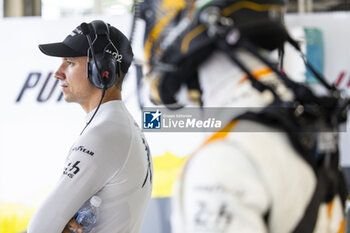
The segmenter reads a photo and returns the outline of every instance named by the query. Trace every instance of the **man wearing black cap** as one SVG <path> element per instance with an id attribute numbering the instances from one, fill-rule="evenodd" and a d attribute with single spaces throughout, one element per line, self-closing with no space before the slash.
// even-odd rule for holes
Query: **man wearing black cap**
<path id="1" fill-rule="evenodd" d="M 94 21 L 88 24 L 84 23 L 79 26 L 60 43 L 39 45 L 40 50 L 46 55 L 58 57 L 62 57 L 62 63 L 54 75 L 60 82 L 66 101 L 79 103 L 87 114 L 86 119 L 87 123 L 80 135 L 69 151 L 63 172 L 56 186 L 32 218 L 28 226 L 28 233 L 53 233 L 70 232 L 69 227 L 75 228 L 79 233 L 82 229 L 73 217 L 85 202 L 95 195 L 99 196 L 103 201 L 99 208 L 100 214 L 97 224 L 94 228 L 94 232 L 140 232 L 143 218 L 151 196 L 152 186 L 152 165 L 148 145 L 143 135 L 121 100 L 121 89 L 123 78 L 127 72 L 133 58 L 133 53 L 128 39 L 117 29 L 102 21 Z"/>

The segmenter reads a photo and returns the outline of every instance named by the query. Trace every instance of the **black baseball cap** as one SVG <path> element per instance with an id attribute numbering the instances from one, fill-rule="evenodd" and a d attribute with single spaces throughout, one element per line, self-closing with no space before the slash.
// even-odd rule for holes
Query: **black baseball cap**
<path id="1" fill-rule="evenodd" d="M 87 56 L 88 54 L 89 44 L 87 38 L 82 29 L 80 25 L 74 29 L 62 42 L 46 44 L 40 44 L 39 49 L 45 54 L 50 56 L 59 57 L 74 57 Z M 133 52 L 129 41 L 123 33 L 116 28 L 107 23 L 109 29 L 110 37 L 111 41 L 117 49 L 119 51 L 115 51 L 114 47 L 109 45 L 108 48 L 113 52 L 117 52 L 118 55 L 121 55 L 121 69 L 123 73 L 127 73 L 129 67 L 133 59 Z M 103 52 L 105 48 L 108 43 L 106 39 L 98 39 L 93 43 L 95 53 Z M 93 21 L 87 24 L 86 24 L 90 30 L 89 35 L 92 41 L 94 41 L 96 37 L 92 24 L 97 21 Z"/>

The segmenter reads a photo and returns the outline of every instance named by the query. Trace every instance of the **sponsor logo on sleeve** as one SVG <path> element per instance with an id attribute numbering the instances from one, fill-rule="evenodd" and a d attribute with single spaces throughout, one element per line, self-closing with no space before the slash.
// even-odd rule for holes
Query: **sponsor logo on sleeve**
<path id="1" fill-rule="evenodd" d="M 194 223 L 196 230 L 200 231 L 217 232 L 223 232 L 226 230 L 233 220 L 233 214 L 226 202 L 217 203 L 213 205 L 213 203 L 209 203 L 205 201 L 198 201 L 196 207 L 197 205 L 197 211 L 194 218 Z"/>
<path id="2" fill-rule="evenodd" d="M 80 169 L 78 165 L 80 164 L 80 161 L 75 161 L 77 162 L 72 163 L 74 162 L 67 163 L 69 164 L 64 168 L 63 175 L 67 175 L 69 178 L 73 178 L 75 175 L 79 173 Z"/>
<path id="3" fill-rule="evenodd" d="M 94 155 L 94 152 L 88 149 L 83 146 L 75 146 L 77 147 L 73 147 L 72 150 L 73 151 L 78 151 L 89 155 L 92 156 Z"/>

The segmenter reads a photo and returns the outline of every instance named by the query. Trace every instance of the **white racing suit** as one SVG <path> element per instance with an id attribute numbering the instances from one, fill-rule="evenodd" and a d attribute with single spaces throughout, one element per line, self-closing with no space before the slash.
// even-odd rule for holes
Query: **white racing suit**
<path id="1" fill-rule="evenodd" d="M 276 233 L 298 232 L 297 229 L 313 229 L 305 233 L 340 233 L 344 231 L 344 209 L 340 196 L 336 194 L 330 202 L 318 205 L 316 211 L 310 215 L 315 215 L 315 222 L 309 221 L 310 216 L 305 214 L 314 197 L 317 186 L 317 177 L 312 168 L 292 145 L 286 133 L 256 122 L 242 120 L 230 121 L 236 116 L 228 116 L 228 123 L 224 132 L 217 132 L 190 156 L 185 165 L 176 186 L 173 201 L 172 225 L 174 233 L 263 233 L 267 232 Z M 200 78 L 205 106 L 218 106 L 231 107 L 247 105 L 252 106 L 262 106 L 270 100 L 251 88 L 249 83 L 242 84 L 242 74 L 223 54 L 215 54 L 200 67 Z M 255 60 L 242 54 L 243 58 L 254 72 L 263 68 Z M 246 132 L 247 126 L 254 131 Z M 262 73 L 262 79 L 267 75 Z M 312 228 L 304 227 L 309 224 Z M 214 95 L 216 89 L 217 96 Z"/>
<path id="2" fill-rule="evenodd" d="M 151 197 L 152 187 L 152 162 L 147 142 L 142 133 L 122 101 L 115 100 L 103 103 L 90 125 L 85 130 L 74 143 L 68 154 L 62 174 L 55 187 L 33 216 L 28 226 L 27 233 L 61 233 L 70 220 L 86 201 L 96 194 L 103 200 L 99 210 L 99 220 L 91 232 L 98 233 L 139 233 L 141 229 L 146 210 Z M 86 121 L 90 120 L 95 110 L 86 115 Z"/>

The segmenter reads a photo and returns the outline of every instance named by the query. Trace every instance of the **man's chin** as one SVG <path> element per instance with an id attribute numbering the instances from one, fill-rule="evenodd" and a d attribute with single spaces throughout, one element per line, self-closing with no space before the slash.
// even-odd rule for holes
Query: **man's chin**
<path id="1" fill-rule="evenodd" d="M 71 103 L 75 102 L 73 99 L 66 95 L 64 95 L 64 99 L 67 103 Z"/>

